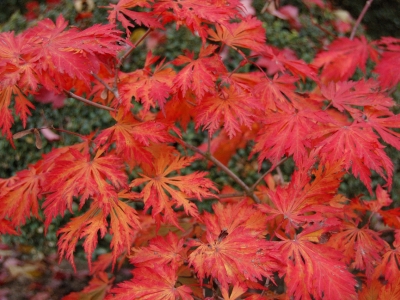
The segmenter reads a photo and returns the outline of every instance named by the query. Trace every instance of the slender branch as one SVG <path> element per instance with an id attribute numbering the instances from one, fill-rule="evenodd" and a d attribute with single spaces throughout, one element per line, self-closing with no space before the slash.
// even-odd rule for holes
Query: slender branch
<path id="1" fill-rule="evenodd" d="M 373 1 L 374 0 L 367 0 L 364 7 L 359 16 L 353 28 L 350 36 L 350 40 L 353 40 L 356 33 L 357 29 L 359 26 L 366 13 Z"/>
<path id="2" fill-rule="evenodd" d="M 210 154 L 211 154 L 211 137 L 212 139 L 210 132 L 208 132 L 207 145 L 207 153 Z"/>
<path id="3" fill-rule="evenodd" d="M 137 47 L 153 30 L 152 28 L 148 28 L 148 29 L 139 40 L 124 53 L 120 60 L 119 64 L 117 65 L 117 69 L 121 66 L 123 62 Z"/>
<path id="4" fill-rule="evenodd" d="M 212 197 L 202 198 L 202 201 L 214 200 L 221 199 L 231 198 L 242 197 L 246 196 L 246 194 L 242 192 L 243 193 L 237 193 L 223 194 L 217 195 L 214 197 Z M 194 197 L 192 197 L 187 199 L 190 201 L 198 201 L 198 198 Z"/>
<path id="5" fill-rule="evenodd" d="M 182 141 L 184 145 L 188 148 L 201 155 L 212 162 L 217 166 L 220 168 L 239 185 L 246 193 L 249 196 L 257 203 L 261 203 L 260 199 L 256 196 L 250 188 L 235 174 L 228 168 L 217 159 L 210 154 L 211 153 L 206 153 L 194 146 L 184 141 Z"/>
<path id="6" fill-rule="evenodd" d="M 85 139 L 87 138 L 85 136 L 74 132 L 59 128 L 57 128 L 53 126 L 50 126 L 46 128 L 52 129 L 56 131 L 65 133 L 76 136 L 84 140 Z M 41 127 L 40 129 L 42 129 Z"/>
<path id="7" fill-rule="evenodd" d="M 65 93 L 70 97 L 85 103 L 92 106 L 106 110 L 116 112 L 117 110 L 113 108 L 107 106 L 101 105 L 103 104 L 96 103 L 92 101 L 79 96 L 69 91 L 65 90 L 64 89 L 64 93 Z"/>
<path id="8" fill-rule="evenodd" d="M 119 95 L 118 91 L 116 87 L 115 88 L 111 88 L 107 83 L 96 74 L 92 72 L 91 71 L 92 76 L 96 78 L 104 87 L 114 95 L 116 99 L 119 99 Z"/>
<path id="9" fill-rule="evenodd" d="M 254 191 L 255 189 L 262 180 L 276 168 L 288 159 L 288 157 L 284 157 L 286 158 L 281 159 L 278 163 L 274 165 L 267 171 L 254 183 L 250 189 Z"/>
<path id="10" fill-rule="evenodd" d="M 310 18 L 309 18 L 312 24 L 322 31 L 326 34 L 334 38 L 336 38 L 336 36 L 331 32 L 322 26 L 317 22 L 314 19 L 314 17 L 309 6 L 306 5 L 308 9 L 308 12 L 310 16 Z"/>

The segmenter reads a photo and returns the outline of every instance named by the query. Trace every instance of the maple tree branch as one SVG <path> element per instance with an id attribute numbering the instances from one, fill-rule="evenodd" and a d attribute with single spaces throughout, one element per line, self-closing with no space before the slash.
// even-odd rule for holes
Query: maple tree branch
<path id="1" fill-rule="evenodd" d="M 85 136 L 74 132 L 59 128 L 57 128 L 53 126 L 50 126 L 46 128 L 52 129 L 56 131 L 65 133 L 76 136 L 84 140 L 85 139 L 87 138 Z M 40 129 L 42 129 L 41 127 Z"/>
<path id="2" fill-rule="evenodd" d="M 314 19 L 314 17 L 311 11 L 311 8 L 307 5 L 305 6 L 308 8 L 308 12 L 310 16 L 310 18 L 309 18 L 312 24 L 322 31 L 326 34 L 334 38 L 336 38 L 336 36 L 331 32 L 322 26 L 317 22 Z"/>
<path id="3" fill-rule="evenodd" d="M 230 177 L 244 190 L 246 194 L 252 198 L 256 203 L 261 203 L 260 199 L 256 196 L 253 192 L 240 178 L 227 167 L 217 159 L 209 153 L 206 153 L 194 146 L 184 141 L 182 141 L 184 145 L 188 148 L 201 155 L 212 162 L 221 169 Z"/>
<path id="4" fill-rule="evenodd" d="M 112 88 L 102 79 L 96 74 L 92 72 L 91 71 L 92 76 L 96 79 L 109 91 L 114 95 L 117 100 L 119 99 L 119 94 L 117 89 L 116 86 L 113 88 Z"/>
<path id="5" fill-rule="evenodd" d="M 367 0 L 364 7 L 359 16 L 353 28 L 350 36 L 350 40 L 353 40 L 356 33 L 356 31 L 359 26 L 361 22 L 361 21 L 365 15 L 371 4 L 372 4 L 373 0 Z"/>
<path id="6" fill-rule="evenodd" d="M 254 191 L 255 189 L 265 177 L 266 176 L 269 174 L 281 164 L 287 160 L 289 158 L 287 157 L 286 157 L 282 159 L 275 165 L 274 165 L 267 171 L 252 185 L 250 189 Z"/>
<path id="7" fill-rule="evenodd" d="M 118 65 L 117 66 L 117 70 L 121 66 L 123 62 L 137 47 L 153 30 L 152 28 L 148 28 L 148 29 L 143 35 L 143 36 L 138 39 L 135 44 L 128 49 L 122 56 Z"/>
<path id="8" fill-rule="evenodd" d="M 210 154 L 211 154 L 211 136 L 210 132 L 208 132 L 207 145 L 207 153 Z"/>
<path id="9" fill-rule="evenodd" d="M 242 197 L 246 196 L 246 193 L 242 192 L 243 193 L 232 193 L 216 195 L 217 196 L 213 197 L 202 198 L 202 201 L 214 200 L 221 199 L 231 198 Z M 191 197 L 187 199 L 190 201 L 196 201 L 199 199 L 195 197 Z"/>
<path id="10" fill-rule="evenodd" d="M 106 110 L 116 112 L 117 110 L 113 108 L 97 103 L 87 99 L 79 96 L 69 91 L 65 90 L 64 89 L 64 93 L 68 95 L 70 97 L 85 103 L 92 106 Z"/>

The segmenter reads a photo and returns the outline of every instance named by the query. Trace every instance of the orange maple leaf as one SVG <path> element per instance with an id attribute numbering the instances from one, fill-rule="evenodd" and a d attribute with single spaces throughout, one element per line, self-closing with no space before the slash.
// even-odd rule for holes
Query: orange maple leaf
<path id="1" fill-rule="evenodd" d="M 378 233 L 365 227 L 360 229 L 354 224 L 348 222 L 343 225 L 343 228 L 340 232 L 333 234 L 327 244 L 338 250 L 344 255 L 343 261 L 347 264 L 351 264 L 352 269 L 365 270 L 367 278 L 371 279 L 375 265 L 381 263 L 382 254 L 388 249 L 388 244 L 380 237 Z"/>
<path id="2" fill-rule="evenodd" d="M 181 91 L 182 95 L 185 95 L 189 88 L 191 89 L 197 97 L 196 102 L 200 103 L 205 93 L 215 93 L 215 85 L 219 74 L 227 72 L 226 69 L 218 55 L 213 55 L 217 47 L 214 45 L 209 45 L 206 47 L 202 47 L 200 50 L 199 57 L 195 60 L 192 53 L 187 52 L 185 56 L 181 55 L 172 62 L 173 64 L 178 65 L 188 64 L 177 74 L 174 80 L 174 87 Z"/>
<path id="3" fill-rule="evenodd" d="M 70 147 L 66 153 L 58 157 L 52 170 L 46 174 L 47 183 L 45 192 L 49 194 L 43 204 L 46 219 L 45 224 L 47 228 L 53 218 L 59 214 L 64 215 L 64 211 L 68 208 L 72 212 L 72 206 L 73 198 L 80 196 L 80 206 L 81 208 L 89 197 L 94 198 L 100 208 L 105 209 L 107 214 L 110 209 L 110 199 L 117 199 L 117 192 L 121 189 L 127 187 L 127 178 L 121 158 L 110 154 L 103 156 L 103 150 L 98 150 L 92 160 L 89 153 L 82 153 L 77 150 Z"/>
<path id="4" fill-rule="evenodd" d="M 138 178 L 133 180 L 130 186 L 133 187 L 146 184 L 141 193 L 145 204 L 144 211 L 152 207 L 152 216 L 155 217 L 162 213 L 164 222 L 168 222 L 173 224 L 180 228 L 178 223 L 176 214 L 173 209 L 174 204 L 178 207 L 182 206 L 186 214 L 193 216 L 198 216 L 198 210 L 195 204 L 190 201 L 189 197 L 194 197 L 201 201 L 205 197 L 216 197 L 209 190 L 216 190 L 211 180 L 204 177 L 207 173 L 205 172 L 197 172 L 187 175 L 173 175 L 174 172 L 179 172 L 184 168 L 190 165 L 193 159 L 176 156 L 169 153 L 168 149 L 163 149 L 155 158 L 154 167 L 144 165 L 143 168 L 142 178 Z"/>
<path id="5" fill-rule="evenodd" d="M 136 211 L 131 207 L 120 200 L 110 199 L 109 204 L 110 208 L 108 212 L 100 207 L 94 201 L 89 210 L 82 215 L 74 218 L 57 232 L 59 236 L 58 249 L 60 257 L 60 261 L 64 256 L 70 261 L 71 265 L 75 268 L 73 256 L 78 240 L 84 238 L 83 246 L 88 258 L 89 268 L 91 270 L 91 257 L 97 245 L 99 233 L 101 238 L 104 238 L 108 228 L 107 216 L 110 215 L 110 234 L 112 234 L 111 246 L 114 266 L 117 258 L 124 250 L 129 253 L 133 240 L 134 233 L 140 226 Z"/>
<path id="6" fill-rule="evenodd" d="M 341 261 L 342 253 L 324 245 L 312 243 L 319 236 L 323 233 L 318 226 L 311 226 L 300 233 L 293 239 L 276 234 L 283 241 L 279 242 L 275 242 L 275 250 L 279 251 L 287 265 L 285 278 L 285 282 L 287 286 L 287 294 L 295 299 L 325 299 L 329 300 L 344 299 L 356 299 L 356 293 L 355 291 L 356 281 L 351 273 L 347 270 L 347 266 Z"/>
<path id="7" fill-rule="evenodd" d="M 174 233 L 170 231 L 165 237 L 158 236 L 150 240 L 148 247 L 136 248 L 131 248 L 134 253 L 130 258 L 130 262 L 136 266 L 134 267 L 147 267 L 155 269 L 161 265 L 167 266 L 167 265 L 176 270 L 180 266 L 181 266 L 186 258 L 187 249 L 183 247 L 184 241 L 183 239 L 178 239 L 178 236 Z"/>
<path id="8" fill-rule="evenodd" d="M 14 181 L 7 186 L 4 187 L 0 193 L 0 218 L 9 218 L 13 226 L 21 226 L 25 224 L 26 218 L 30 218 L 32 213 L 34 217 L 39 218 L 39 198 L 41 197 L 42 185 L 44 177 L 40 162 L 35 165 L 30 166 L 28 170 L 23 170 L 17 173 L 14 177 Z"/>
<path id="9" fill-rule="evenodd" d="M 63 300 L 79 300 L 84 298 L 89 299 L 104 299 L 108 291 L 109 291 L 114 280 L 113 278 L 110 279 L 107 273 L 103 272 L 97 272 L 94 276 L 89 282 L 89 283 L 82 291 L 78 292 L 74 292 L 67 295 L 63 297 Z"/>
<path id="10" fill-rule="evenodd" d="M 159 265 L 158 268 L 153 269 L 144 267 L 138 268 L 133 270 L 133 279 L 121 283 L 116 287 L 112 289 L 106 300 L 116 299 L 117 300 L 137 299 L 150 300 L 179 300 L 177 299 L 193 300 L 191 288 L 187 286 L 177 282 L 178 277 L 175 270 L 167 266 Z"/>
<path id="11" fill-rule="evenodd" d="M 278 254 L 272 250 L 271 243 L 262 238 L 266 223 L 266 219 L 262 217 L 262 213 L 247 205 L 245 201 L 234 205 L 228 205 L 225 207 L 220 203 L 213 205 L 215 214 L 205 213 L 203 220 L 207 227 L 206 241 L 202 242 L 192 242 L 189 246 L 197 246 L 197 249 L 192 252 L 189 256 L 190 265 L 194 266 L 200 280 L 208 276 L 218 280 L 222 287 L 227 289 L 230 284 L 234 285 L 244 283 L 245 280 L 256 281 L 260 280 L 264 277 L 270 277 L 273 271 L 278 268 L 277 260 Z"/>
<path id="12" fill-rule="evenodd" d="M 117 114 L 113 118 L 118 122 L 113 126 L 105 129 L 96 137 L 95 142 L 100 145 L 109 145 L 115 142 L 116 148 L 115 153 L 123 158 L 126 163 L 132 168 L 136 165 L 144 163 L 151 164 L 152 162 L 153 156 L 147 148 L 151 143 L 158 144 L 173 141 L 166 131 L 166 127 L 163 123 L 155 121 L 150 121 L 140 122 L 136 120 L 131 112 L 124 114 L 123 110 L 119 109 Z"/>
<path id="13" fill-rule="evenodd" d="M 153 56 L 151 52 L 149 52 L 146 58 L 145 67 L 143 68 L 127 74 L 120 84 L 119 89 L 121 92 L 124 110 L 127 114 L 132 106 L 131 99 L 134 96 L 136 101 L 142 103 L 144 112 L 148 112 L 152 107 L 155 108 L 157 104 L 164 113 L 164 106 L 172 91 L 173 81 L 175 77 L 175 71 L 171 68 L 164 68 L 164 60 L 159 63 L 152 72 L 150 66 L 158 60 L 159 56 Z"/>

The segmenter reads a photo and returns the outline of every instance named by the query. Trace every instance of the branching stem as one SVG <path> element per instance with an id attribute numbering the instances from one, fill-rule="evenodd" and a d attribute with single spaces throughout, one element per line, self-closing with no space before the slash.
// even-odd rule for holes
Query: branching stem
<path id="1" fill-rule="evenodd" d="M 119 99 L 119 95 L 118 91 L 116 87 L 112 88 L 102 79 L 96 74 L 92 72 L 92 76 L 96 78 L 106 89 L 112 93 L 113 93 L 113 94 L 117 100 Z"/>
<path id="2" fill-rule="evenodd" d="M 274 165 L 267 171 L 252 185 L 251 190 L 253 190 L 254 191 L 255 189 L 265 177 L 266 176 L 269 174 L 280 165 L 288 159 L 288 157 L 285 157 L 276 164 Z"/>
<path id="3" fill-rule="evenodd" d="M 153 30 L 152 28 L 148 28 L 148 29 L 143 35 L 143 36 L 138 39 L 135 44 L 128 49 L 122 56 L 118 65 L 117 66 L 117 70 L 121 66 L 123 62 L 137 47 Z"/>
<path id="4" fill-rule="evenodd" d="M 364 7 L 359 16 L 353 28 L 350 36 L 350 40 L 353 40 L 356 33 L 357 29 L 359 26 L 366 13 L 373 1 L 374 0 L 367 0 Z"/>
<path id="5" fill-rule="evenodd" d="M 92 106 L 106 110 L 116 112 L 117 110 L 113 108 L 106 106 L 103 105 L 92 101 L 85 98 L 79 96 L 69 91 L 65 90 L 64 89 L 64 93 L 68 95 L 70 97 L 85 103 Z"/>
<path id="6" fill-rule="evenodd" d="M 214 200 L 230 198 L 242 197 L 246 196 L 246 193 L 242 192 L 243 193 L 237 193 L 223 194 L 217 195 L 214 197 L 212 197 L 202 198 L 202 201 Z M 187 199 L 190 201 L 198 201 L 198 198 L 194 197 L 192 197 Z"/>
<path id="7" fill-rule="evenodd" d="M 257 203 L 261 203 L 260 199 L 256 196 L 253 192 L 240 178 L 227 167 L 217 159 L 210 153 L 206 153 L 194 146 L 184 141 L 183 140 L 183 144 L 188 148 L 201 155 L 212 162 L 221 169 L 230 177 L 244 190 L 246 194 L 250 197 Z"/>

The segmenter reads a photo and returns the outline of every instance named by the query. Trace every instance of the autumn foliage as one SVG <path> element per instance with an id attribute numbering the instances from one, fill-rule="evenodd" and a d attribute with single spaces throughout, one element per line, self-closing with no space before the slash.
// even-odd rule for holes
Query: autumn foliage
<path id="1" fill-rule="evenodd" d="M 108 23 L 83 29 L 69 26 L 61 14 L 54 22 L 48 18 L 19 34 L 5 32 L 0 34 L 0 125 L 2 136 L 12 144 L 14 140 L 30 134 L 35 137 L 37 147 L 41 146 L 41 129 L 80 135 L 81 142 L 70 146 L 54 148 L 39 161 L 7 179 L 0 179 L 0 234 L 18 234 L 28 218 L 39 218 L 42 211 L 46 230 L 55 218 L 69 212 L 76 215 L 65 225 L 57 230 L 59 259 L 67 258 L 74 267 L 74 253 L 78 244 L 83 246 L 93 278 L 83 292 L 70 294 L 66 300 L 94 294 L 112 299 L 398 299 L 400 282 L 400 210 L 394 207 L 390 195 L 395 167 L 385 150 L 388 144 L 400 151 L 400 118 L 393 110 L 397 105 L 390 95 L 399 82 L 400 40 L 389 37 L 374 41 L 353 34 L 326 40 L 326 46 L 308 63 L 269 44 L 263 23 L 254 16 L 249 16 L 239 0 L 121 0 L 103 8 L 108 10 Z M 16 119 L 24 125 L 36 108 L 31 100 L 41 88 L 108 110 L 115 124 L 84 136 L 51 126 L 16 132 L 12 128 Z M 161 34 L 171 28 L 186 28 L 202 42 L 200 49 L 188 49 L 171 61 L 148 52 L 142 68 L 123 70 L 122 64 L 153 31 Z M 258 159 L 259 179 L 250 186 L 227 166 L 237 149 L 251 146 L 250 159 Z M 372 200 L 361 197 L 349 198 L 337 190 L 346 175 L 351 174 L 365 185 Z M 233 184 L 223 186 L 212 181 L 205 164 L 203 169 L 187 172 L 198 159 L 231 177 Z M 132 266 L 132 279 L 115 284 L 113 275 L 126 259 Z M 98 242 L 107 235 L 111 236 L 110 253 L 94 256 Z M 279 175 L 279 165 L 292 161 L 295 169 L 287 182 Z M 147 32 L 134 44 L 129 35 L 136 26 L 146 27 Z M 287 15 L 288 9 L 274 7 L 265 12 L 287 17 L 296 27 L 295 18 Z M 242 61 L 232 68 L 226 61 L 226 49 L 238 55 Z M 320 1 L 304 0 L 306 7 L 330 10 L 329 6 Z M 187 142 L 185 133 L 195 130 L 203 144 Z M 201 201 L 211 202 L 209 211 L 198 210 Z M 370 179 L 373 174 L 379 175 L 385 183 L 378 185 Z M 73 211 L 73 203 L 78 203 L 79 210 Z M 270 169 L 261 172 L 266 163 Z"/>

